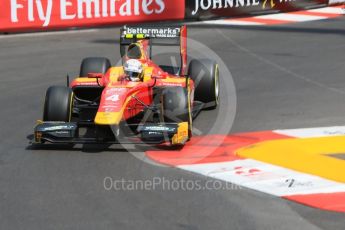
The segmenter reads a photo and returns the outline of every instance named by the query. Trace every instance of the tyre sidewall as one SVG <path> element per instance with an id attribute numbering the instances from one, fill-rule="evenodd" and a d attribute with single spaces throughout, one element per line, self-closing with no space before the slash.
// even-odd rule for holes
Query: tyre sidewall
<path id="1" fill-rule="evenodd" d="M 53 86 L 47 89 L 46 95 L 45 102 L 44 106 L 43 121 L 56 121 L 69 122 L 71 119 L 72 104 L 73 98 L 72 100 L 73 95 L 72 91 L 70 88 L 62 86 Z"/>

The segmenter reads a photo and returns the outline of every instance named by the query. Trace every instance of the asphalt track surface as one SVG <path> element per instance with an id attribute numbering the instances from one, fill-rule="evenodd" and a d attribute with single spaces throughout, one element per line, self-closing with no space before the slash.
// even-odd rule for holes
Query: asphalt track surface
<path id="1" fill-rule="evenodd" d="M 187 180 L 199 180 L 204 184 L 208 178 L 175 169 L 154 166 L 141 161 L 124 150 L 91 146 L 82 146 L 74 149 L 52 148 L 37 150 L 29 148 L 27 137 L 32 131 L 36 119 L 41 117 L 44 94 L 47 87 L 56 84 L 64 85 L 66 73 L 77 74 L 81 59 L 86 56 L 108 56 L 113 62 L 119 58 L 117 39 L 119 30 L 115 28 L 95 31 L 87 31 L 34 36 L 30 35 L 0 38 L 0 101 L 1 105 L 0 124 L 0 229 L 199 229 L 345 229 L 345 214 L 321 211 L 247 189 L 227 191 L 221 190 L 193 191 L 170 191 L 159 189 L 148 191 L 106 191 L 103 186 L 103 179 L 108 176 L 115 179 L 148 180 L 158 176 L 171 180 L 183 178 Z M 230 69 L 235 83 L 237 99 L 236 117 L 231 133 L 259 130 L 341 125 L 345 123 L 345 17 L 337 19 L 271 27 L 191 27 L 189 33 L 191 38 L 205 44 L 218 54 Z M 195 127 L 204 131 L 219 111 L 206 111 L 195 120 Z M 226 96 L 222 91 L 222 106 L 228 106 Z"/>

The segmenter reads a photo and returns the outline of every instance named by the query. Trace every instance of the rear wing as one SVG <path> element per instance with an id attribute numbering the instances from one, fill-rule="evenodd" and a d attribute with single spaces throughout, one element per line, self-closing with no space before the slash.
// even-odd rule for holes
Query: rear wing
<path id="1" fill-rule="evenodd" d="M 126 52 L 125 47 L 142 39 L 148 39 L 150 43 L 150 49 L 153 46 L 180 46 L 181 64 L 181 74 L 186 76 L 187 72 L 187 27 L 185 26 L 176 27 L 154 26 L 142 26 L 138 27 L 132 26 L 124 26 L 121 30 L 120 47 L 121 45 L 121 56 L 124 56 L 125 52 Z M 152 58 L 151 53 L 150 54 L 150 58 Z"/>

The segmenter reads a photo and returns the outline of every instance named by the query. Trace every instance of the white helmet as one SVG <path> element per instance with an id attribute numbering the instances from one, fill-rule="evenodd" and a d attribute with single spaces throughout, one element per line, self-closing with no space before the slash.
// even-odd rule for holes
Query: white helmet
<path id="1" fill-rule="evenodd" d="M 129 77 L 131 81 L 140 81 L 140 76 L 143 70 L 142 63 L 139 61 L 135 59 L 131 59 L 127 61 L 126 62 L 124 65 L 124 70 L 125 72 Z"/>

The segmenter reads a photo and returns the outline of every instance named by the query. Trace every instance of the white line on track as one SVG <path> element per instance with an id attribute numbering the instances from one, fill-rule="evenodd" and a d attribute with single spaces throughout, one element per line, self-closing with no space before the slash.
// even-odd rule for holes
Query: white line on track
<path id="1" fill-rule="evenodd" d="M 322 8 L 314 9 L 303 11 L 303 10 L 295 12 L 281 13 L 262 15 L 246 18 L 246 20 L 241 20 L 241 18 L 235 19 L 233 18 L 217 20 L 210 20 L 198 23 L 208 24 L 229 25 L 241 25 L 245 26 L 258 25 L 269 25 L 273 24 L 269 22 L 264 22 L 261 20 L 273 20 L 280 21 L 280 23 L 272 23 L 275 24 L 279 24 L 294 23 L 311 21 L 328 19 L 329 18 L 338 16 L 345 15 L 345 9 L 338 7 L 326 7 Z M 326 15 L 312 15 L 312 13 L 317 13 L 324 14 Z"/>
<path id="2" fill-rule="evenodd" d="M 345 135 L 345 127 L 343 126 L 335 126 L 333 127 L 329 127 L 313 128 L 299 129 L 279 130 L 274 130 L 274 132 L 279 134 L 284 135 L 290 136 L 298 138 L 312 138 L 316 137 L 333 136 Z"/>
<path id="3" fill-rule="evenodd" d="M 322 8 L 309 10 L 309 12 L 324 13 L 329 14 L 333 14 L 337 15 L 341 14 L 345 14 L 345 10 L 341 8 L 337 7 L 325 7 L 327 8 Z"/>
<path id="4" fill-rule="evenodd" d="M 345 191 L 345 184 L 333 181 L 316 176 L 296 171 L 256 160 L 248 159 L 241 160 L 229 161 L 224 162 L 187 165 L 179 165 L 178 168 L 213 178 L 225 181 L 276 196 L 286 196 L 306 194 L 328 193 L 343 192 Z M 294 182 L 294 186 L 289 185 L 290 181 Z M 256 170 L 252 172 L 251 170 Z"/>
<path id="5" fill-rule="evenodd" d="M 202 22 L 205 24 L 212 24 L 223 25 L 221 24 L 226 25 L 264 25 L 263 23 L 257 22 L 250 22 L 238 20 L 234 20 L 232 19 L 230 20 L 222 20 L 208 21 Z"/>
<path id="6" fill-rule="evenodd" d="M 298 22 L 309 21 L 325 19 L 328 17 L 316 16 L 306 15 L 302 15 L 290 13 L 279 13 L 281 14 L 277 14 L 258 16 L 254 18 L 267 19 L 276 20 L 292 22 Z"/>

